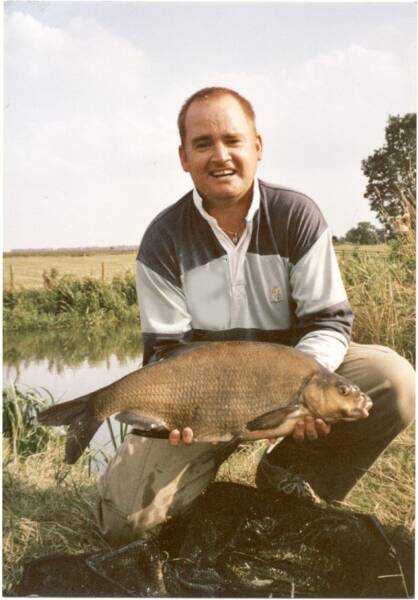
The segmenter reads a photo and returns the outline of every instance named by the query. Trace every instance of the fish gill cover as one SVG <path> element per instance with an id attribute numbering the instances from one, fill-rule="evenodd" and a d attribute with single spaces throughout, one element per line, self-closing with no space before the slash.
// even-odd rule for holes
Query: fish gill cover
<path id="1" fill-rule="evenodd" d="M 335 507 L 302 503 L 289 498 L 267 496 L 250 487 L 232 483 L 217 482 L 211 485 L 183 517 L 171 520 L 157 533 L 112 551 L 73 556 L 67 555 L 46 556 L 31 562 L 26 567 L 17 595 L 65 596 L 208 597 L 365 597 L 369 598 L 414 597 L 414 543 L 409 533 L 402 527 L 391 530 L 385 528 L 373 517 Z"/>

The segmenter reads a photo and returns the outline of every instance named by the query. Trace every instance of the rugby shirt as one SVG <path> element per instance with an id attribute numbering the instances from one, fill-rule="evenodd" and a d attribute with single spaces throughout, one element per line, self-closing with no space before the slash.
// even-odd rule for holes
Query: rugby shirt
<path id="1" fill-rule="evenodd" d="M 318 207 L 309 197 L 297 191 L 256 180 L 257 187 L 247 218 L 247 246 L 239 263 L 232 271 L 229 264 L 234 258 L 233 252 L 217 233 L 215 220 L 204 211 L 196 191 L 190 191 L 177 202 L 163 211 L 151 222 L 142 239 L 137 256 L 137 289 L 144 349 L 144 365 L 153 359 L 157 347 L 178 341 L 217 340 L 261 340 L 291 345 L 312 355 L 327 368 L 335 370 L 343 360 L 350 338 L 353 316 L 341 278 L 332 243 L 331 233 Z"/>

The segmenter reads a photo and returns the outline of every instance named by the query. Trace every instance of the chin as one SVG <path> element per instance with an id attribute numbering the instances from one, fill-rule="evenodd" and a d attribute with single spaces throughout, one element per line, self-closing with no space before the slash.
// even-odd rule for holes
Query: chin
<path id="1" fill-rule="evenodd" d="M 208 197 L 221 201 L 224 200 L 234 200 L 234 199 L 238 200 L 242 198 L 247 192 L 240 186 L 239 187 L 230 185 L 231 186 L 226 185 L 222 187 L 217 187 L 211 190 L 208 190 Z"/>

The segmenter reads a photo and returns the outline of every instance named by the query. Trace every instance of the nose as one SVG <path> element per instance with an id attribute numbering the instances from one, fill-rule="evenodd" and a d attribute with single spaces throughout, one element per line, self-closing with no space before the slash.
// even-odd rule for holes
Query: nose
<path id="1" fill-rule="evenodd" d="M 214 145 L 212 160 L 216 162 L 223 163 L 228 161 L 230 157 L 229 151 L 226 145 L 221 142 L 218 142 L 218 143 Z"/>

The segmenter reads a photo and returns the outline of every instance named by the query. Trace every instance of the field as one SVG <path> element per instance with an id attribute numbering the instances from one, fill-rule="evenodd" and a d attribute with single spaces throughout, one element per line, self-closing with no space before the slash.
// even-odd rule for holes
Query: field
<path id="1" fill-rule="evenodd" d="M 59 252 L 52 252 L 41 254 L 30 253 L 25 255 L 8 253 L 3 259 L 3 288 L 10 289 L 12 284 L 14 289 L 38 289 L 44 287 L 43 272 L 50 273 L 52 269 L 56 270 L 59 276 L 71 274 L 78 278 L 88 276 L 101 279 L 103 276 L 105 281 L 109 281 L 116 275 L 123 274 L 127 272 L 134 273 L 135 267 L 136 251 L 132 250 L 124 252 L 105 251 L 93 252 L 87 250 L 79 253 Z"/>
<path id="2" fill-rule="evenodd" d="M 108 282 L 116 275 L 128 272 L 135 273 L 135 262 L 137 250 L 129 249 L 122 251 L 110 248 L 97 250 L 82 249 L 78 250 L 46 251 L 41 253 L 31 252 L 18 252 L 6 253 L 3 258 L 3 288 L 10 289 L 12 284 L 14 289 L 38 289 L 44 287 L 43 272 L 50 273 L 53 268 L 58 272 L 58 276 L 71 274 L 78 278 L 86 276 L 101 278 Z M 355 246 L 348 244 L 336 245 L 337 256 L 342 259 L 350 258 L 354 251 L 367 255 L 386 255 L 388 251 L 387 246 L 383 244 L 368 246 Z"/>

